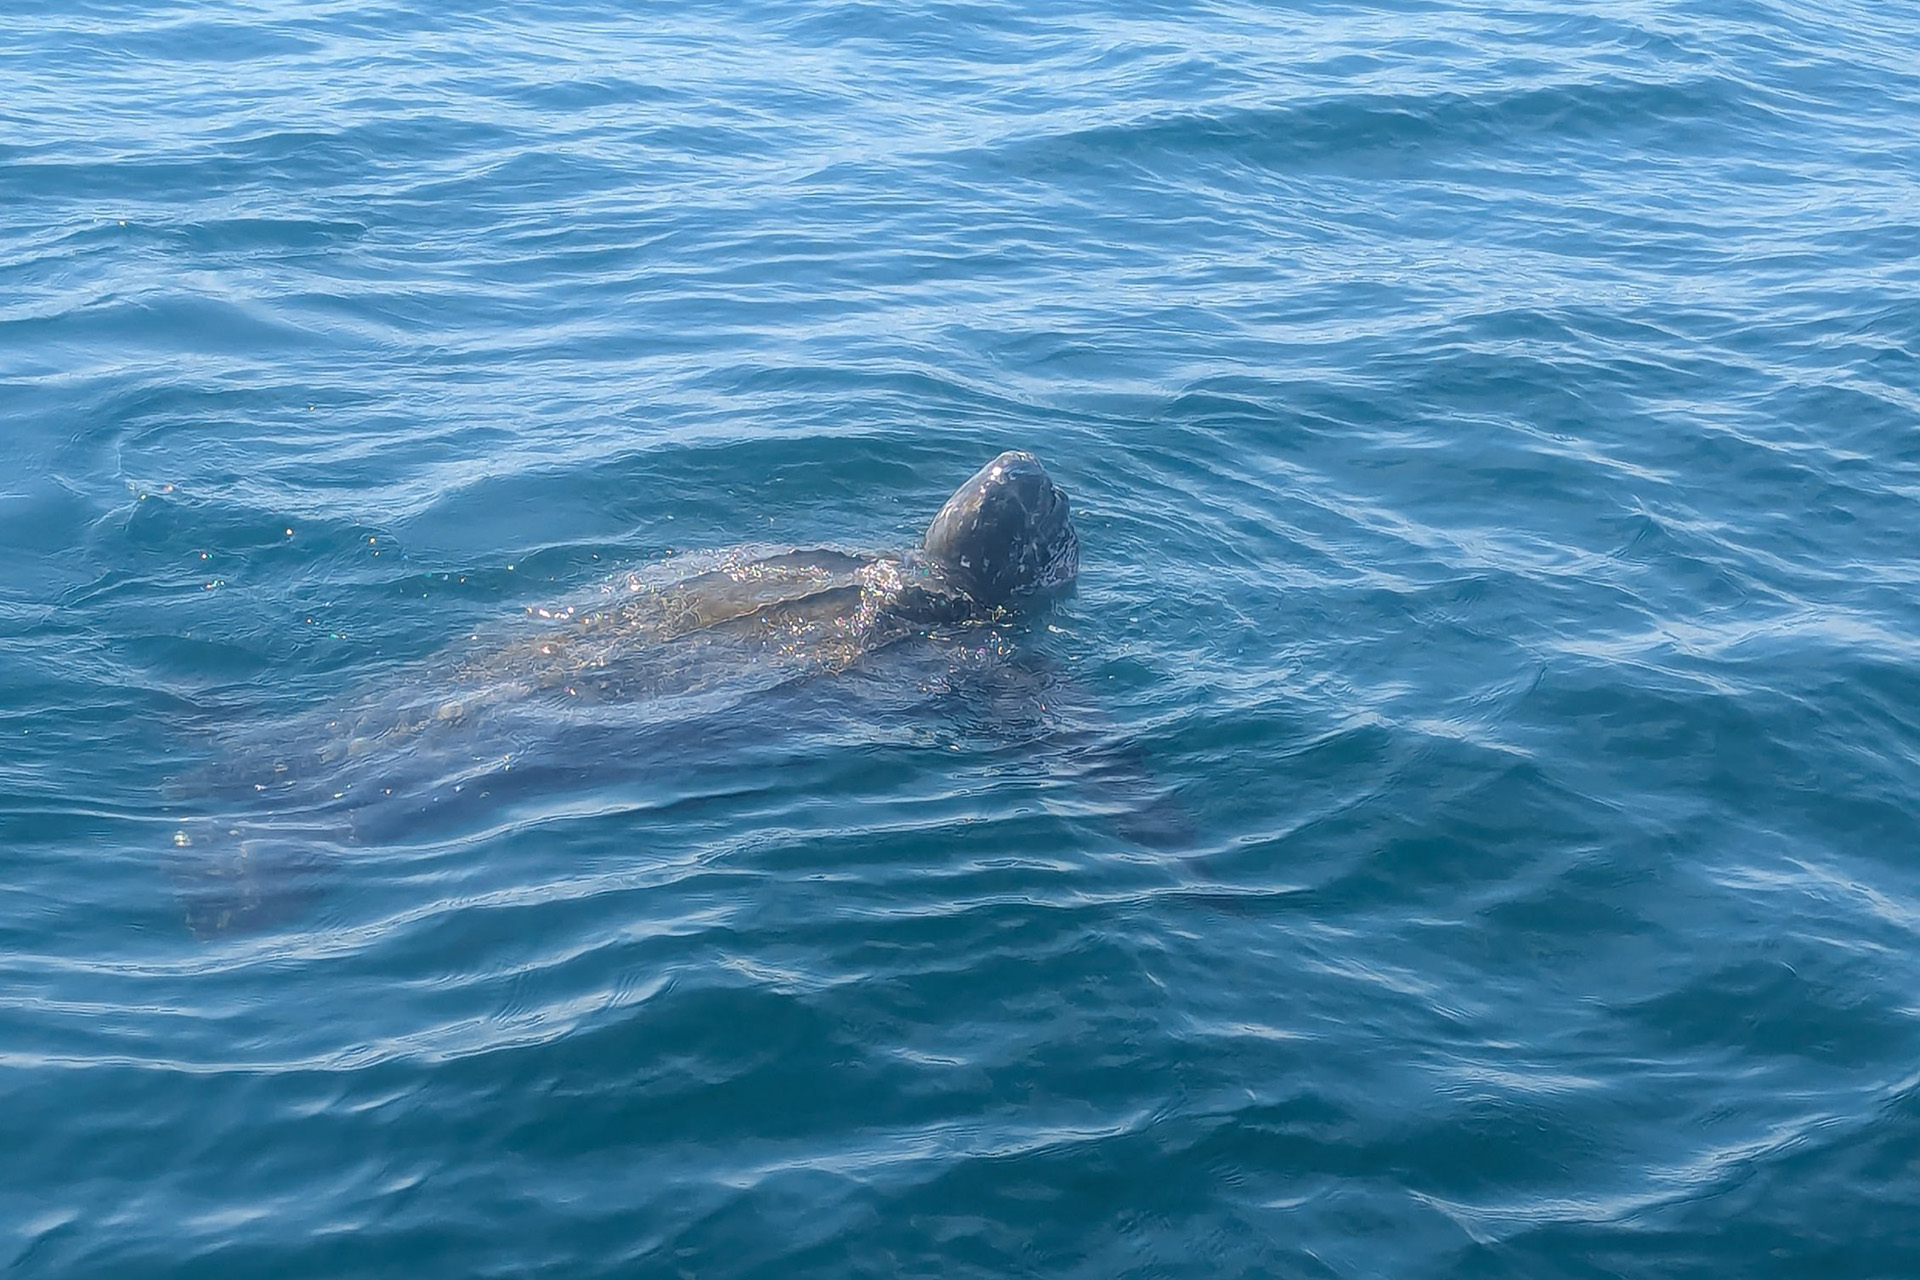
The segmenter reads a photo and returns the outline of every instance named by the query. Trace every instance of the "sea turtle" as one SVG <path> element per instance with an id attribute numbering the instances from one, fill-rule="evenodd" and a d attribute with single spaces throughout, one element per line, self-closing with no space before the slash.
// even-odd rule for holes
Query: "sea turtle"
<path id="1" fill-rule="evenodd" d="M 590 599 L 528 611 L 532 622 L 522 636 L 409 672 L 398 690 L 317 714 L 312 724 L 275 725 L 269 740 L 226 744 L 227 765 L 186 788 L 191 808 L 219 810 L 179 824 L 171 866 L 196 933 L 215 933 L 273 920 L 302 895 L 301 887 L 346 848 L 417 838 L 532 796 L 607 784 L 610 777 L 688 776 L 754 750 L 770 717 L 817 727 L 824 719 L 863 726 L 886 721 L 889 703 L 978 673 L 1019 695 L 988 694 L 987 702 L 1025 702 L 1041 679 L 1004 661 L 1020 625 L 1076 581 L 1079 548 L 1068 499 L 1033 453 L 1008 450 L 974 473 L 940 508 L 916 549 L 881 555 L 763 548 L 681 557 L 603 584 Z M 884 649 L 890 678 L 861 681 L 857 674 Z M 810 676 L 841 674 L 828 694 Z"/>

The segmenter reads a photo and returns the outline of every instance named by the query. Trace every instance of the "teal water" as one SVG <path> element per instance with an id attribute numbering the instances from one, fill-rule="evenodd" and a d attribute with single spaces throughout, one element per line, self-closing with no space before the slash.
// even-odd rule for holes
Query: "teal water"
<path id="1" fill-rule="evenodd" d="M 1910 5 L 1646 4 L 751 4 L 83 3 L 19 0 L 0 22 L 0 1182 L 0 1270 L 34 1276 L 1902 1277 L 1920 1270 L 1920 21 Z M 1047 615 L 800 676 L 696 649 L 678 684 L 384 737 L 476 662 L 509 674 L 543 607 L 591 601 L 725 547 L 904 547 L 956 483 L 1002 447 L 1034 449 L 1074 498 L 1083 549 L 1080 589 Z M 403 778 L 345 820 L 331 795 Z"/>

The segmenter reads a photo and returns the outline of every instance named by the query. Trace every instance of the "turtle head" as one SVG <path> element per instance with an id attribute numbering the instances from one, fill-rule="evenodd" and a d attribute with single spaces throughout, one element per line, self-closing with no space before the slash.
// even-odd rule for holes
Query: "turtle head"
<path id="1" fill-rule="evenodd" d="M 924 536 L 924 551 L 978 603 L 992 608 L 1065 588 L 1077 577 L 1079 542 L 1071 521 L 1069 498 L 1054 483 L 1037 457 L 1025 451 L 1004 451 L 960 486 L 935 516 Z"/>

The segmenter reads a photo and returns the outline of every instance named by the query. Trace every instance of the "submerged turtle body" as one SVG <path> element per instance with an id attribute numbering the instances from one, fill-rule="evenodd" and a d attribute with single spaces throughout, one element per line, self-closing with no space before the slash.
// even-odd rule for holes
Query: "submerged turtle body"
<path id="1" fill-rule="evenodd" d="M 916 550 L 865 556 L 835 549 L 738 551 L 677 559 L 617 580 L 577 604 L 530 610 L 536 633 L 422 671 L 401 688 L 275 731 L 272 742 L 229 743 L 229 765 L 201 779 L 195 805 L 227 795 L 226 813 L 182 823 L 172 864 L 196 932 L 213 933 L 268 921 L 297 899 L 312 870 L 345 849 L 429 834 L 480 804 L 496 810 L 516 796 L 604 783 L 608 777 L 725 766 L 728 744 L 749 748 L 768 715 L 771 690 L 805 688 L 807 677 L 845 672 L 883 649 L 900 656 L 886 671 L 920 689 L 956 659 L 951 639 L 1011 618 L 1073 582 L 1079 555 L 1067 500 L 1032 454 L 1008 452 L 981 469 L 945 503 Z M 844 702 L 874 697 L 874 690 L 837 686 Z M 805 698 L 815 721 L 824 698 Z"/>

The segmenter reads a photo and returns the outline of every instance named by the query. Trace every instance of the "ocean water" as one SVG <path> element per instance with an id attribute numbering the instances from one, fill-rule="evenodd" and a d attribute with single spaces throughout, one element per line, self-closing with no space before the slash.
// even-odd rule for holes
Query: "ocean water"
<path id="1" fill-rule="evenodd" d="M 1920 1275 L 1920 19 L 1909 3 L 1015 3 L 473 4 L 14 0 L 0 19 L 0 1268 L 10 1276 L 1896 1277 Z M 689 643 L 670 672 L 596 698 L 505 694 L 561 608 L 589 608 L 741 548 L 903 548 L 969 472 L 1005 447 L 1035 450 L 1075 502 L 1083 574 L 1053 610 L 808 666 Z M 438 715 L 483 669 L 505 710 Z"/>

